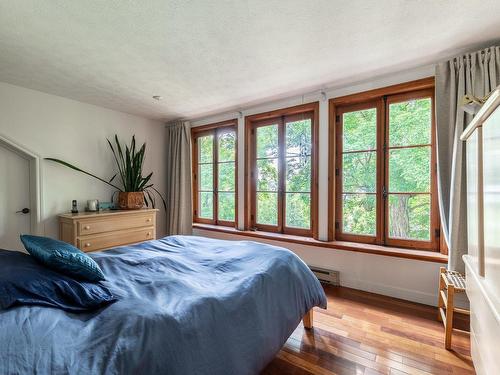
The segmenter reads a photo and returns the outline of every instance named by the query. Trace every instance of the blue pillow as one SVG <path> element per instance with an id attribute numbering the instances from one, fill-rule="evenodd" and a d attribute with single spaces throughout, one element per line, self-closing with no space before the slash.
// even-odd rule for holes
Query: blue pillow
<path id="1" fill-rule="evenodd" d="M 101 308 L 117 300 L 110 290 L 100 283 L 81 282 L 40 265 L 34 258 L 26 254 L 14 251 L 0 250 L 0 310 L 19 305 L 39 305 L 59 308 L 71 312 L 83 312 Z"/>
<path id="2" fill-rule="evenodd" d="M 21 241 L 30 255 L 43 264 L 48 267 L 59 272 L 78 279 L 93 281 L 98 281 L 105 280 L 103 272 L 94 260 L 84 253 L 75 247 L 67 243 L 49 238 L 29 235 L 21 235 Z"/>

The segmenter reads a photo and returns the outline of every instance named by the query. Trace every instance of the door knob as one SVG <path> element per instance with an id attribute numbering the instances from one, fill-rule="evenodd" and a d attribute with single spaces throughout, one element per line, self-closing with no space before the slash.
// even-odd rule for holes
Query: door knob
<path id="1" fill-rule="evenodd" d="M 28 208 L 23 208 L 22 210 L 18 211 L 15 212 L 17 213 L 21 213 L 26 214 L 30 213 L 30 209 Z"/>

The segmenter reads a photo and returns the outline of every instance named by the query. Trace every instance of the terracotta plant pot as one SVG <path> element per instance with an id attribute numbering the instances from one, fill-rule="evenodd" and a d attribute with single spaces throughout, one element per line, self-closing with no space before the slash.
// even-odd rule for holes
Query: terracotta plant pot
<path id="1" fill-rule="evenodd" d="M 126 210 L 130 210 L 141 209 L 144 205 L 144 192 L 119 192 L 118 201 L 118 205 L 120 209 Z"/>

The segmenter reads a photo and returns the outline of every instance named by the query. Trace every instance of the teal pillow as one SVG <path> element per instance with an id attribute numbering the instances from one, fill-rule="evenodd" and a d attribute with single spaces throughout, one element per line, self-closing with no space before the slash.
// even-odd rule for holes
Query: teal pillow
<path id="1" fill-rule="evenodd" d="M 71 277 L 91 281 L 98 281 L 105 280 L 104 274 L 96 262 L 90 257 L 75 247 L 67 243 L 49 238 L 29 235 L 20 235 L 21 240 L 28 253 L 41 263 L 49 268 Z"/>

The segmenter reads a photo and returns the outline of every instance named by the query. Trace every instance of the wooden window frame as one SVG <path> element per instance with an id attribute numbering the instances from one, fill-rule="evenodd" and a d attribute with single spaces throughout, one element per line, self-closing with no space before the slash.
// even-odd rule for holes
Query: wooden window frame
<path id="1" fill-rule="evenodd" d="M 193 222 L 198 223 L 232 227 L 238 228 L 238 119 L 229 120 L 191 128 L 192 146 L 192 180 L 193 202 Z M 218 220 L 218 141 L 218 134 L 229 129 L 235 131 L 235 192 L 235 221 Z M 198 151 L 197 142 L 198 138 L 202 137 L 208 135 L 214 135 L 213 148 L 213 219 L 202 218 L 198 216 Z"/>
<path id="2" fill-rule="evenodd" d="M 342 127 L 336 122 L 335 129 L 335 133 L 336 143 L 335 148 L 337 151 L 335 159 L 335 189 L 336 193 L 335 200 L 335 205 L 337 208 L 335 212 L 335 223 L 341 223 L 343 214 L 341 201 L 342 185 L 342 156 L 343 152 L 342 145 Z M 382 233 L 383 225 L 383 217 L 377 214 L 376 221 L 376 236 L 343 233 L 337 230 L 335 239 L 341 241 L 358 242 L 372 244 L 381 244 L 383 241 Z M 374 195 L 378 198 L 381 194 L 381 177 L 378 171 L 382 170 L 383 156 L 383 135 L 377 128 L 376 136 L 376 148 L 372 150 L 359 150 L 354 152 L 375 152 L 377 158 L 376 171 L 376 189 L 374 193 L 367 193 L 367 195 Z M 377 126 L 383 118 L 382 113 L 383 103 L 379 100 L 370 100 L 370 101 L 351 104 L 337 107 L 337 111 L 336 116 L 342 117 L 343 113 L 373 108 L 377 108 Z M 379 214 L 383 209 L 383 203 L 381 199 L 377 199 L 376 209 Z"/>
<path id="3" fill-rule="evenodd" d="M 318 238 L 318 156 L 319 102 L 305 104 L 291 107 L 257 114 L 245 117 L 245 214 L 245 230 L 255 230 L 300 236 Z M 278 194 L 278 226 L 265 225 L 256 223 L 256 149 L 255 128 L 266 124 L 275 123 L 276 119 L 281 118 L 278 125 L 279 139 L 283 140 L 285 128 L 282 118 L 311 113 L 312 127 L 311 162 L 311 228 L 307 229 L 287 227 L 284 224 L 284 184 L 285 178 L 281 177 L 279 183 L 280 183 Z M 278 166 L 281 176 L 285 169 L 284 160 L 284 141 L 279 144 L 280 151 L 278 157 Z"/>
<path id="4" fill-rule="evenodd" d="M 414 81 L 332 99 L 329 102 L 329 214 L 328 238 L 331 241 L 336 240 L 363 243 L 393 247 L 416 249 L 441 252 L 447 254 L 447 250 L 442 244 L 437 189 L 436 140 L 434 77 L 430 77 Z M 431 224 L 430 241 L 395 239 L 389 238 L 389 229 L 386 218 L 388 214 L 388 199 L 384 198 L 383 186 L 388 186 L 388 156 L 389 149 L 387 140 L 388 136 L 389 118 L 388 119 L 389 104 L 424 97 L 432 97 L 431 158 Z M 366 108 L 377 108 L 377 175 L 376 179 L 377 211 L 376 236 L 367 236 L 343 233 L 339 229 L 342 217 L 341 189 L 342 179 L 342 128 L 340 118 L 343 113 Z"/>

